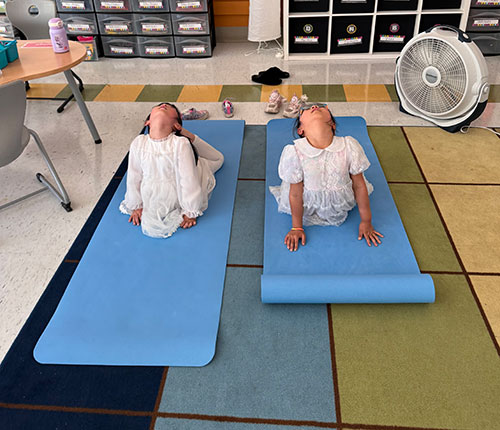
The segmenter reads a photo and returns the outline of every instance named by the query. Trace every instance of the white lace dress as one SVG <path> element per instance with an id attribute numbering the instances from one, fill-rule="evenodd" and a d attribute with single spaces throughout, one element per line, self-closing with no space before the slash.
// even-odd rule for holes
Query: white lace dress
<path id="1" fill-rule="evenodd" d="M 141 223 L 143 233 L 149 236 L 163 238 L 169 237 L 177 230 L 183 219 L 182 214 L 192 218 L 200 217 L 208 206 L 208 199 L 216 184 L 214 173 L 223 165 L 223 155 L 196 135 L 193 145 L 196 147 L 199 157 L 196 165 L 192 147 L 187 138 L 178 136 L 173 133 L 166 138 L 157 140 L 151 138 L 147 135 L 140 135 L 135 138 L 130 147 L 127 176 L 127 189 L 124 200 L 120 203 L 120 212 L 130 215 L 136 209 L 143 208 Z"/>
<path id="2" fill-rule="evenodd" d="M 285 145 L 280 159 L 278 171 L 283 183 L 279 186 L 269 187 L 278 202 L 278 210 L 284 213 L 291 214 L 289 196 L 290 184 L 304 182 L 303 197 L 303 203 L 304 207 L 303 220 L 304 225 L 333 225 L 337 226 L 343 223 L 347 217 L 348 213 L 356 204 L 352 183 L 350 175 L 361 174 L 371 165 L 358 141 L 352 137 L 339 137 L 335 136 L 331 144 L 326 149 L 319 149 L 311 146 L 306 138 L 294 140 L 294 145 Z M 369 195 L 373 190 L 373 186 L 365 179 Z"/>

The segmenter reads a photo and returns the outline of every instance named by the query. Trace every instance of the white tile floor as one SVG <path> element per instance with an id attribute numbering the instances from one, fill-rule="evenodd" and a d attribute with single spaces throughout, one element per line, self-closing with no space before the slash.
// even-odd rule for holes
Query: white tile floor
<path id="1" fill-rule="evenodd" d="M 131 141 L 139 129 L 152 103 L 114 103 L 90 102 L 88 106 L 103 140 L 103 145 L 95 145 L 77 107 L 73 104 L 60 116 L 55 111 L 60 102 L 42 101 L 28 101 L 26 125 L 39 133 L 68 191 L 74 211 L 67 214 L 49 193 L 45 192 L 0 212 L 0 361 L 4 357 L 18 333 L 127 151 Z M 275 65 L 292 74 L 287 84 L 304 84 L 393 83 L 394 62 L 363 62 L 347 63 L 335 61 L 301 62 L 276 59 L 273 52 L 244 56 L 256 46 L 249 43 L 220 44 L 215 49 L 214 58 L 200 60 L 171 59 L 163 60 L 127 59 L 104 59 L 96 63 L 83 63 L 74 70 L 89 84 L 251 84 L 250 75 Z M 46 169 L 34 143 L 30 143 L 25 153 L 9 166 L 0 169 L 0 205 L 40 187 L 33 174 L 39 171 L 45 173 Z M 397 103 L 373 103 L 330 103 L 335 115 L 362 115 L 370 125 L 429 125 L 422 120 L 399 113 Z M 264 124 L 274 116 L 263 113 L 263 103 L 236 103 L 235 118 L 244 119 L 250 124 Z M 476 124 L 500 127 L 500 107 L 491 103 Z M 490 82 L 500 84 L 500 57 L 488 57 L 487 61 L 490 72 Z M 212 119 L 223 118 L 219 103 L 192 103 L 188 105 L 208 109 Z M 65 82 L 62 74 L 39 80 L 49 82 Z M 179 103 L 181 109 L 189 106 Z"/>

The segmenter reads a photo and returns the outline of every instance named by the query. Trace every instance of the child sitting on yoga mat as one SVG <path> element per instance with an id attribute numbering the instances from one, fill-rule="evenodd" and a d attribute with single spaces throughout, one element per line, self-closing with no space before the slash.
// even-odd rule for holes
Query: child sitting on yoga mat
<path id="1" fill-rule="evenodd" d="M 143 233 L 151 237 L 166 238 L 172 235 L 179 226 L 185 229 L 192 227 L 207 208 L 210 195 L 216 184 L 214 173 L 222 166 L 224 159 L 222 154 L 200 138 L 182 127 L 181 114 L 173 104 L 162 103 L 153 108 L 146 120 L 142 133 L 133 140 L 130 148 L 127 177 L 127 187 L 125 198 L 120 205 L 120 212 L 130 215 L 129 221 L 136 225 L 141 225 Z"/>
<path id="2" fill-rule="evenodd" d="M 292 215 L 292 227 L 285 239 L 285 244 L 290 251 L 296 251 L 300 241 L 303 246 L 306 241 L 303 225 L 341 225 L 347 217 L 348 213 L 358 203 L 361 220 L 359 228 L 358 240 L 364 238 L 369 246 L 381 243 L 379 237 L 384 237 L 374 229 L 371 222 L 371 213 L 368 195 L 373 191 L 373 187 L 364 177 L 363 173 L 370 164 L 360 144 L 352 136 L 342 137 L 335 136 L 336 123 L 326 104 L 316 104 L 300 108 L 294 127 L 301 138 L 294 141 L 294 145 L 284 146 L 279 164 L 279 175 L 282 180 L 281 186 L 269 187 L 279 204 L 279 211 Z"/>

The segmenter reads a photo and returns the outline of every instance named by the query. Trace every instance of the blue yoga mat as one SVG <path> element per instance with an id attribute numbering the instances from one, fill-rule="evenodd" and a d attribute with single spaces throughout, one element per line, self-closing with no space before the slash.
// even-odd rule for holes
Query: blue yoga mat
<path id="1" fill-rule="evenodd" d="M 261 279 L 261 295 L 263 303 L 427 303 L 435 301 L 435 293 L 432 279 L 429 275 L 421 274 L 379 162 L 368 135 L 365 120 L 360 117 L 337 117 L 337 134 L 341 136 L 350 135 L 357 139 L 363 147 L 371 165 L 365 173 L 366 178 L 374 185 L 374 191 L 370 197 L 373 223 L 376 230 L 385 236 L 378 247 L 368 247 L 365 241 L 357 241 L 360 216 L 357 208 L 353 209 L 346 220 L 340 227 L 328 226 L 317 226 L 305 227 L 307 241 L 305 246 L 300 246 L 298 251 L 290 252 L 284 244 L 284 239 L 291 226 L 291 216 L 278 212 L 276 200 L 269 190 L 269 186 L 281 184 L 277 170 L 282 149 L 286 144 L 293 143 L 293 120 L 285 119 L 271 120 L 267 126 L 266 195 L 264 251 L 264 267 Z"/>
<path id="2" fill-rule="evenodd" d="M 168 239 L 156 239 L 143 235 L 140 228 L 128 223 L 128 216 L 121 214 L 118 208 L 126 189 L 126 178 L 124 177 L 91 240 L 51 320 L 34 349 L 34 357 L 39 363 L 58 364 L 182 366 L 203 366 L 209 363 L 214 355 L 219 322 L 236 186 L 244 131 L 244 121 L 190 121 L 186 127 L 222 152 L 225 157 L 225 164 L 216 174 L 217 185 L 209 202 L 209 207 L 195 227 L 187 230 L 180 229 Z"/>

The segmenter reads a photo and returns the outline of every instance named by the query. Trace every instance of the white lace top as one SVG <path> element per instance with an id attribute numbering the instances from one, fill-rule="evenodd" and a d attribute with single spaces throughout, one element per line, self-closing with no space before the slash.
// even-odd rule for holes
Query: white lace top
<path id="1" fill-rule="evenodd" d="M 173 133 L 166 138 L 157 140 L 151 138 L 147 135 L 139 135 L 133 141 L 130 148 L 127 178 L 127 189 L 124 200 L 120 203 L 120 211 L 130 215 L 134 209 L 143 208 L 141 223 L 142 231 L 148 236 L 165 238 L 170 236 L 176 231 L 183 219 L 182 214 L 192 218 L 200 217 L 208 206 L 209 195 L 215 186 L 215 178 L 206 160 L 200 156 L 196 165 L 192 147 L 187 138 L 177 136 Z M 210 146 L 196 135 L 194 144 Z M 219 152 L 210 147 L 214 152 Z"/>
<path id="2" fill-rule="evenodd" d="M 304 182 L 303 197 L 304 212 L 303 217 L 304 225 L 333 225 L 338 226 L 344 222 L 348 213 L 356 204 L 352 183 L 350 175 L 360 174 L 368 168 L 370 164 L 360 144 L 352 137 L 341 137 L 335 136 L 331 144 L 326 149 L 318 149 L 309 144 L 307 138 L 294 140 L 294 145 L 288 145 L 284 147 L 279 164 L 278 172 L 282 182 L 281 186 L 269 187 L 278 202 L 278 210 L 291 215 L 289 196 L 290 184 Z M 365 179 L 369 195 L 373 190 L 373 186 Z"/>

